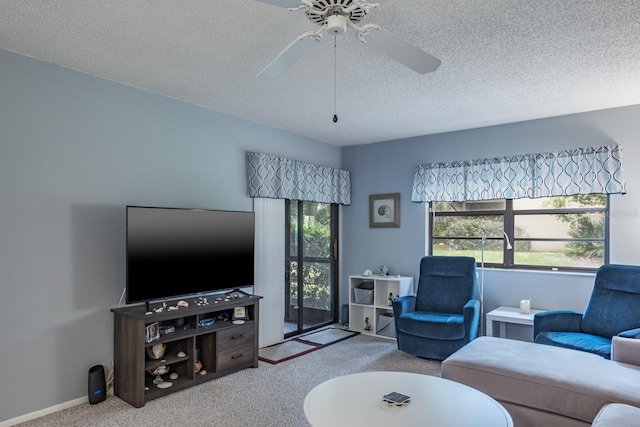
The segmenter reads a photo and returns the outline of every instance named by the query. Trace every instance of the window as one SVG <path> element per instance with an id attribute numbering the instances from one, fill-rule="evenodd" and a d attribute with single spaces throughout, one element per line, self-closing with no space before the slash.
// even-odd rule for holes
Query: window
<path id="1" fill-rule="evenodd" d="M 608 231 L 609 196 L 602 194 L 553 197 L 531 199 L 515 199 L 463 202 L 430 202 L 429 228 L 430 255 L 457 255 L 474 256 L 479 262 L 483 256 L 485 266 L 507 268 L 513 268 L 591 271 L 608 262 L 609 235 Z M 513 250 L 507 250 L 505 235 L 513 246 Z M 484 234 L 486 236 L 483 254 L 481 241 Z"/>

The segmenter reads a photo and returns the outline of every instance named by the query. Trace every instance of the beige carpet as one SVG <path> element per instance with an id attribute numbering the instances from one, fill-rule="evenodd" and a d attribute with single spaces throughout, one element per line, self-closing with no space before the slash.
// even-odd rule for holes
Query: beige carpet
<path id="1" fill-rule="evenodd" d="M 112 396 L 105 401 L 96 405 L 84 404 L 22 424 L 21 427 L 44 426 L 87 427 L 124 426 L 147 427 L 181 426 L 200 427 L 210 426 L 229 427 L 257 426 L 266 427 L 294 427 L 309 426 L 304 417 L 303 404 L 306 394 L 317 385 L 334 377 L 363 371 L 396 371 L 411 372 L 440 376 L 440 362 L 422 359 L 397 351 L 395 340 L 359 335 L 283 363 L 274 365 L 261 362 L 257 369 L 248 369 L 148 402 L 144 407 L 137 409 Z"/>

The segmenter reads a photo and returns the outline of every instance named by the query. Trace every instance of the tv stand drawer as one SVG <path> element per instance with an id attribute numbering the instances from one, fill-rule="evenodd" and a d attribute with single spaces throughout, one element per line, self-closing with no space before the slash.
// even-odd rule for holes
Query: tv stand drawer
<path id="1" fill-rule="evenodd" d="M 217 354 L 217 371 L 223 371 L 231 370 L 237 367 L 242 367 L 253 363 L 255 349 L 254 346 L 254 328 L 252 324 L 243 325 L 227 329 L 219 332 L 217 339 L 217 347 L 219 350 Z"/>

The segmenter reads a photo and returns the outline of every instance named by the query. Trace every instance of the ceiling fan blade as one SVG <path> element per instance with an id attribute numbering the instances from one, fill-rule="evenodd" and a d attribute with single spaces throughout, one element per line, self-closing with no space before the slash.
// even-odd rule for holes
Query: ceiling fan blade
<path id="1" fill-rule="evenodd" d="M 383 29 L 373 29 L 366 37 L 366 44 L 419 73 L 423 74 L 435 71 L 441 64 L 440 60 L 428 54 L 417 47 L 412 45 Z"/>
<path id="2" fill-rule="evenodd" d="M 309 51 L 314 45 L 316 43 L 319 36 L 316 32 L 309 32 L 300 36 L 288 46 L 268 65 L 258 74 L 258 77 L 267 80 L 275 78 L 283 73 Z"/>
<path id="3" fill-rule="evenodd" d="M 299 0 L 256 0 L 256 1 L 280 7 L 287 8 L 295 8 L 299 6 L 301 4 Z"/>

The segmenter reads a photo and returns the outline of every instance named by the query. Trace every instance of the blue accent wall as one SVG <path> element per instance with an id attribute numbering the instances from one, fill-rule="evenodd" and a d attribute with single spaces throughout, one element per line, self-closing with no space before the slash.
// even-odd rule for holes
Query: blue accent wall
<path id="1" fill-rule="evenodd" d="M 253 203 L 246 190 L 245 151 L 259 151 L 333 167 L 341 167 L 341 149 L 327 144 L 53 65 L 0 50 L 0 285 L 3 303 L 0 309 L 0 396 L 0 422 L 86 396 L 88 368 L 101 363 L 109 372 L 113 350 L 113 316 L 109 309 L 117 307 L 125 282 L 125 205 L 140 205 L 253 211 Z"/>

